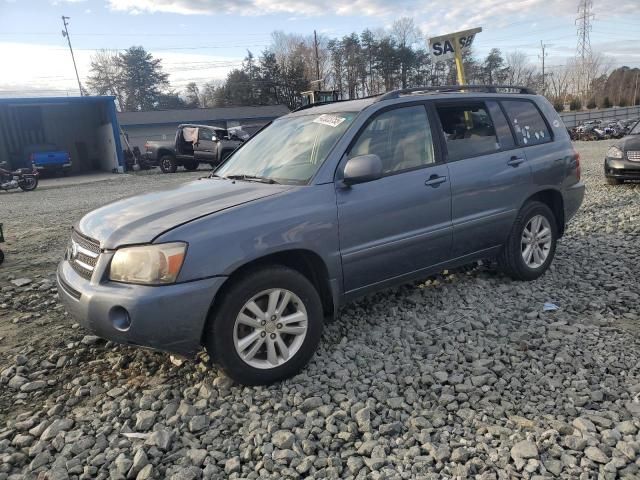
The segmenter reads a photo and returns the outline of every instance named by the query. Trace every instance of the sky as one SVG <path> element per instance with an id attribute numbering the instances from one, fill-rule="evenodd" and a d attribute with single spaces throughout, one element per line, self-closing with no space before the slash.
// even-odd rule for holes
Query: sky
<path id="1" fill-rule="evenodd" d="M 61 35 L 63 14 L 69 17 L 69 31 L 82 83 L 88 77 L 91 55 L 100 49 L 118 50 L 139 44 L 161 60 L 173 87 L 180 92 L 189 81 L 200 83 L 213 79 L 223 79 L 229 70 L 239 67 L 248 49 L 257 55 L 269 45 L 271 32 L 276 30 L 307 35 L 315 30 L 329 37 L 338 37 L 365 29 L 389 28 L 395 19 L 410 15 L 427 37 L 480 26 L 484 29 L 474 40 L 474 53 L 482 57 L 494 46 L 505 52 L 521 50 L 532 63 L 540 63 L 540 40 L 547 44 L 546 66 L 552 71 L 575 55 L 577 42 L 575 21 L 579 0 L 457 0 L 437 1 L 415 0 L 67 0 L 0 0 L 0 96 L 78 95 L 78 88 L 66 39 Z M 640 67 L 640 0 L 593 0 L 591 41 L 592 49 L 609 57 L 612 67 Z"/>

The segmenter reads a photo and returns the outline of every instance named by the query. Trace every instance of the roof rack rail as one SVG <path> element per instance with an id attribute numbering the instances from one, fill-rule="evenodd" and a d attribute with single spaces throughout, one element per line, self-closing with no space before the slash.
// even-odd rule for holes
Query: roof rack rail
<path id="1" fill-rule="evenodd" d="M 446 85 L 444 86 L 436 86 L 418 87 L 394 90 L 383 94 L 377 98 L 377 102 L 386 100 L 399 98 L 401 95 L 416 94 L 423 92 L 428 93 L 437 93 L 458 92 L 471 90 L 489 93 L 515 93 L 536 95 L 536 92 L 532 89 L 524 86 L 504 85 Z M 501 92 L 497 90 L 516 91 L 514 92 Z"/>

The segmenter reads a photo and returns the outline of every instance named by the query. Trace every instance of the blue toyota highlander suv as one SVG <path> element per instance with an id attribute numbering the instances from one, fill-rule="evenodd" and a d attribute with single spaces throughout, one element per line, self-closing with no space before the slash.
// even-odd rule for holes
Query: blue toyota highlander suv
<path id="1" fill-rule="evenodd" d="M 97 335 L 126 344 L 144 346 L 188 356 L 196 354 L 204 346 L 215 361 L 236 381 L 247 384 L 266 384 L 295 374 L 310 360 L 318 344 L 323 325 L 345 302 L 374 290 L 428 276 L 445 268 L 494 257 L 507 275 L 518 280 L 533 280 L 544 274 L 553 259 L 557 242 L 585 196 L 578 155 L 573 149 L 564 125 L 548 101 L 527 89 L 477 86 L 428 88 L 393 91 L 377 97 L 306 107 L 276 120 L 243 145 L 208 178 L 114 202 L 85 215 L 73 228 L 70 245 L 57 271 L 59 293 L 69 312 Z"/>

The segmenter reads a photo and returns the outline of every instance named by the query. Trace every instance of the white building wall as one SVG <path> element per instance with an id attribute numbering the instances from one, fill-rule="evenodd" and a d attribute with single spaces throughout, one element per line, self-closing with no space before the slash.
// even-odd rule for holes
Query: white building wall
<path id="1" fill-rule="evenodd" d="M 113 133 L 113 127 L 110 122 L 99 127 L 97 131 L 97 144 L 99 152 L 98 161 L 100 170 L 107 171 L 112 171 L 118 168 L 118 159 L 114 136 Z"/>

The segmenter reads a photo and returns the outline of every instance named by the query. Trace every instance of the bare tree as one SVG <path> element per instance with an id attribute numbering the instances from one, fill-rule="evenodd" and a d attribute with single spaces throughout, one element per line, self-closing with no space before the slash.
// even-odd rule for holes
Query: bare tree
<path id="1" fill-rule="evenodd" d="M 587 98 L 588 98 L 594 95 L 594 81 L 603 76 L 608 76 L 608 75 L 612 68 L 612 59 L 607 57 L 600 53 L 594 53 L 588 60 L 588 67 L 584 73 L 584 77 L 582 80 L 586 86 L 586 91 L 585 91 Z"/>
<path id="2" fill-rule="evenodd" d="M 125 95 L 121 82 L 122 74 L 122 67 L 118 60 L 119 53 L 115 50 L 108 50 L 104 49 L 96 52 L 91 58 L 91 72 L 88 78 L 87 83 L 88 88 L 93 92 L 99 95 L 111 95 L 115 96 L 118 109 L 122 111 L 124 107 Z"/>
<path id="3" fill-rule="evenodd" d="M 415 53 L 412 47 L 421 37 L 421 33 L 415 24 L 413 18 L 409 17 L 403 17 L 393 22 L 391 29 L 391 37 L 395 42 L 397 46 L 397 55 L 400 61 L 400 81 L 402 88 L 408 87 L 408 71 L 411 65 L 415 60 Z"/>
<path id="4" fill-rule="evenodd" d="M 419 28 L 415 24 L 414 19 L 410 17 L 403 17 L 394 21 L 391 28 L 391 35 L 398 45 L 402 47 L 410 47 L 422 39 L 422 35 Z"/>
<path id="5" fill-rule="evenodd" d="M 200 108 L 202 105 L 201 96 L 199 88 L 195 82 L 189 82 L 185 88 L 184 94 L 186 98 L 186 103 L 189 108 Z"/>
<path id="6" fill-rule="evenodd" d="M 554 102 L 563 104 L 567 103 L 568 97 L 572 89 L 573 83 L 574 69 L 572 65 L 560 65 L 553 68 L 552 72 L 548 75 L 548 86 L 547 90 Z"/>
<path id="7" fill-rule="evenodd" d="M 200 103 L 203 108 L 208 108 L 213 107 L 218 99 L 219 94 L 217 93 L 225 86 L 225 81 L 221 79 L 213 80 L 208 82 L 203 85 L 200 94 Z"/>
<path id="8" fill-rule="evenodd" d="M 528 62 L 526 54 L 517 50 L 506 54 L 506 63 L 508 70 L 506 80 L 507 84 L 512 85 L 518 85 L 530 87 L 536 87 L 539 79 L 537 70 L 535 66 Z"/>

